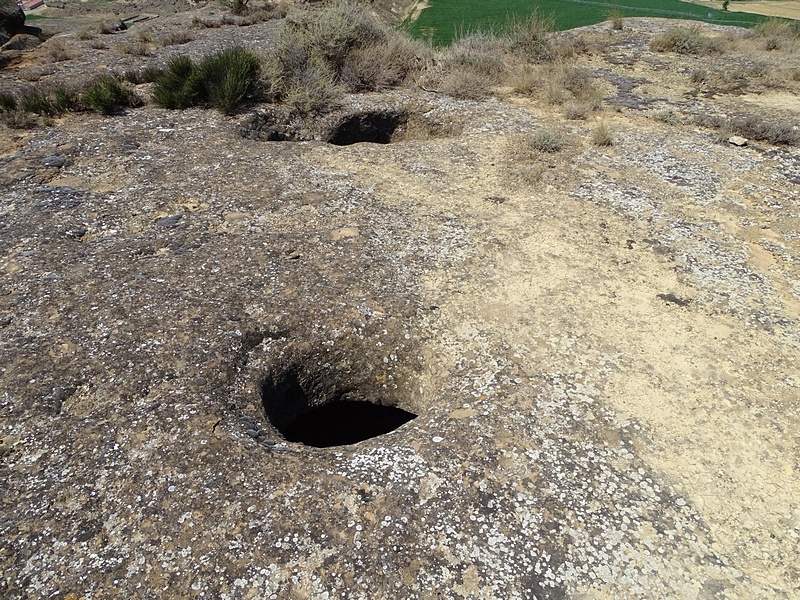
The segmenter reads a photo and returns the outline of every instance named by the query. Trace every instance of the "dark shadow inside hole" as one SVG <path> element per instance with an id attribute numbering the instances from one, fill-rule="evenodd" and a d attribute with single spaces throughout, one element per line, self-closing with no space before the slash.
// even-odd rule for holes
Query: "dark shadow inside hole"
<path id="1" fill-rule="evenodd" d="M 413 413 L 394 407 L 374 404 L 362 401 L 337 400 L 316 408 L 309 412 L 300 416 L 286 427 L 282 432 L 287 440 L 315 447 L 328 447 L 352 444 L 390 432 L 417 417 Z"/>
<path id="2" fill-rule="evenodd" d="M 352 391 L 337 390 L 334 380 L 324 377 L 302 377 L 299 371 L 292 369 L 268 378 L 262 385 L 262 401 L 265 413 L 269 420 L 287 440 L 315 447 L 325 447 L 352 444 L 393 431 L 418 416 L 395 407 L 376 404 L 366 401 L 350 400 Z"/>
<path id="3" fill-rule="evenodd" d="M 405 114 L 390 112 L 370 112 L 350 116 L 340 123 L 331 133 L 328 139 L 329 143 L 336 145 L 349 145 L 362 142 L 367 142 L 385 144 L 389 143 L 398 127 L 406 122 Z"/>

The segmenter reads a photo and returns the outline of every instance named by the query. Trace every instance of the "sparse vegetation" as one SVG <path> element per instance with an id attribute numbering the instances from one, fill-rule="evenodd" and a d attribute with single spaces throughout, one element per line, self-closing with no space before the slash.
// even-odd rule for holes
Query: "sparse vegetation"
<path id="1" fill-rule="evenodd" d="M 13 94 L 5 92 L 0 92 L 0 112 L 7 112 L 12 111 L 17 109 L 17 102 L 16 98 Z"/>
<path id="2" fill-rule="evenodd" d="M 491 87 L 500 82 L 506 71 L 506 65 L 504 61 L 505 41 L 488 33 L 476 32 L 459 39 L 441 53 L 436 68 L 432 70 L 429 76 L 435 86 L 442 91 L 457 98 L 480 99 L 490 95 Z"/>
<path id="3" fill-rule="evenodd" d="M 768 51 L 781 50 L 792 50 L 800 44 L 800 21 L 789 21 L 782 19 L 773 18 L 756 25 L 752 30 L 752 35 L 761 41 L 763 48 Z"/>
<path id="4" fill-rule="evenodd" d="M 767 142 L 778 145 L 800 146 L 800 130 L 790 122 L 782 120 L 770 120 L 754 115 L 743 117 L 724 118 L 720 117 L 702 117 L 695 119 L 699 125 L 716 129 L 718 141 L 724 141 L 734 135 L 742 136 L 748 139 Z"/>
<path id="5" fill-rule="evenodd" d="M 666 108 L 662 109 L 653 110 L 648 113 L 648 117 L 664 124 L 673 126 L 680 123 L 680 115 L 671 109 Z"/>
<path id="6" fill-rule="evenodd" d="M 159 45 L 163 47 L 177 45 L 181 45 L 192 41 L 193 37 L 190 33 L 184 30 L 171 30 L 160 37 L 158 40 Z"/>
<path id="7" fill-rule="evenodd" d="M 38 122 L 34 115 L 23 110 L 15 109 L 16 110 L 4 111 L 0 111 L 0 122 L 10 129 L 30 129 L 36 127 Z"/>
<path id="8" fill-rule="evenodd" d="M 142 68 L 127 70 L 120 74 L 120 78 L 135 85 L 154 82 L 164 74 L 164 70 L 156 67 L 142 67 Z"/>
<path id="9" fill-rule="evenodd" d="M 704 55 L 721 51 L 719 41 L 708 38 L 703 35 L 698 27 L 672 27 L 663 33 L 656 35 L 652 40 L 650 46 L 652 50 L 660 52 L 673 52 L 681 54 L 698 55 Z"/>

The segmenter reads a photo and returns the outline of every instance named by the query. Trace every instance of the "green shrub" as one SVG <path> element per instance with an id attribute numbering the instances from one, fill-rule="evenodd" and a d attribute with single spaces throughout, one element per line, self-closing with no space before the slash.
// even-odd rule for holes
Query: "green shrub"
<path id="1" fill-rule="evenodd" d="M 242 48 L 231 48 L 223 51 L 203 61 L 198 69 L 202 89 L 208 101 L 219 110 L 227 114 L 234 112 L 254 90 L 260 71 L 260 60 L 255 54 Z"/>
<path id="2" fill-rule="evenodd" d="M 201 105 L 212 105 L 228 115 L 240 107 L 247 97 L 255 92 L 261 64 L 259 58 L 250 51 L 239 47 L 224 50 L 203 60 L 199 65 L 195 65 L 188 57 L 182 56 L 172 59 L 165 70 L 155 81 L 153 98 L 158 105 L 171 109 L 181 109 Z"/>
<path id="3" fill-rule="evenodd" d="M 85 89 L 82 96 L 83 101 L 87 108 L 106 114 L 112 114 L 124 108 L 138 106 L 141 102 L 132 90 L 126 87 L 117 79 L 111 75 L 101 75 L 94 79 Z"/>
<path id="4" fill-rule="evenodd" d="M 65 112 L 79 110 L 80 106 L 79 94 L 74 89 L 64 86 L 56 86 L 52 92 L 52 105 L 56 113 L 60 114 Z"/>
<path id="5" fill-rule="evenodd" d="M 195 66 L 188 56 L 178 56 L 171 59 L 163 73 L 156 79 L 152 95 L 155 102 L 161 107 L 171 109 L 182 109 L 199 104 L 201 92 Z"/>

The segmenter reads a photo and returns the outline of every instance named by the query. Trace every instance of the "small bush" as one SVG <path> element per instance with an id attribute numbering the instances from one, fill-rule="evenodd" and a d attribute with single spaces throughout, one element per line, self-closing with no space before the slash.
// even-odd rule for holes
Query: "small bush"
<path id="1" fill-rule="evenodd" d="M 506 37 L 508 46 L 511 51 L 522 56 L 531 61 L 536 62 L 550 59 L 553 55 L 553 50 L 551 42 L 551 33 L 554 29 L 555 22 L 554 17 L 541 15 L 538 11 L 534 11 L 527 19 L 513 21 L 507 30 Z"/>
<path id="2" fill-rule="evenodd" d="M 46 43 L 46 55 L 49 60 L 53 62 L 62 62 L 74 58 L 74 53 L 67 43 L 62 38 L 53 38 Z"/>
<path id="3" fill-rule="evenodd" d="M 153 94 L 154 101 L 164 108 L 181 109 L 199 105 L 212 105 L 227 114 L 234 112 L 245 100 L 248 96 L 254 93 L 260 69 L 260 61 L 255 54 L 242 48 L 231 48 L 220 52 L 207 58 L 196 66 L 189 58 L 184 56 L 173 58 L 163 73 L 156 79 Z"/>
<path id="4" fill-rule="evenodd" d="M 80 109 L 80 101 L 78 93 L 74 89 L 64 86 L 56 86 L 52 92 L 52 107 L 58 115 L 70 111 L 75 111 Z"/>
<path id="5" fill-rule="evenodd" d="M 762 22 L 752 28 L 751 34 L 762 41 L 763 48 L 768 51 L 781 50 L 783 49 L 790 50 L 795 47 L 800 39 L 800 24 L 796 21 L 790 21 L 774 18 Z"/>
<path id="6" fill-rule="evenodd" d="M 228 0 L 228 7 L 231 13 L 235 15 L 243 15 L 248 13 L 249 9 L 249 0 Z"/>
<path id="7" fill-rule="evenodd" d="M 603 99 L 603 90 L 598 84 L 593 74 L 589 69 L 577 67 L 567 62 L 555 62 L 541 67 L 538 88 L 545 102 L 555 105 L 562 105 L 570 103 L 574 105 L 581 105 L 591 111 L 597 110 L 601 107 Z"/>
<path id="8" fill-rule="evenodd" d="M 6 107 L 8 110 L 19 109 L 29 113 L 45 116 L 55 116 L 70 111 L 80 110 L 80 101 L 77 93 L 73 88 L 61 85 L 44 85 L 40 84 L 23 91 L 18 97 L 8 96 Z M 13 99 L 14 105 L 10 104 Z"/>
<path id="9" fill-rule="evenodd" d="M 171 109 L 183 109 L 198 104 L 201 100 L 201 92 L 198 80 L 195 74 L 195 65 L 188 56 L 178 56 L 171 59 L 163 73 L 155 80 L 155 84 L 152 94 L 154 101 L 161 107 Z"/>
<path id="10" fill-rule="evenodd" d="M 554 153 L 558 152 L 564 147 L 565 143 L 563 134 L 559 131 L 548 128 L 544 128 L 536 131 L 525 138 L 525 142 L 528 148 L 535 151 L 549 153 Z"/>
<path id="11" fill-rule="evenodd" d="M 624 14 L 621 10 L 617 9 L 611 9 L 606 15 L 606 19 L 610 22 L 612 30 L 624 30 Z"/>
<path id="12" fill-rule="evenodd" d="M 0 112 L 9 112 L 17 110 L 17 98 L 13 94 L 6 92 L 0 92 Z"/>
<path id="13" fill-rule="evenodd" d="M 211 104 L 224 113 L 230 114 L 236 110 L 254 90 L 260 71 L 260 60 L 255 54 L 242 48 L 232 48 L 221 52 L 203 61 L 199 67 L 199 74 L 206 97 Z"/>
<path id="14" fill-rule="evenodd" d="M 116 48 L 120 51 L 118 52 L 138 56 L 149 56 L 151 53 L 151 48 L 149 44 L 140 40 L 136 40 L 134 41 L 121 44 Z"/>
<path id="15" fill-rule="evenodd" d="M 88 108 L 106 114 L 112 114 L 124 108 L 138 106 L 140 101 L 133 91 L 126 87 L 112 75 L 101 75 L 92 81 L 85 89 L 83 93 L 83 101 Z"/>
<path id="16" fill-rule="evenodd" d="M 591 106 L 585 103 L 575 102 L 566 102 L 563 107 L 563 113 L 565 118 L 569 120 L 585 120 L 593 110 Z"/>
<path id="17" fill-rule="evenodd" d="M 116 32 L 120 30 L 120 24 L 106 21 L 102 21 L 98 23 L 97 28 L 98 33 L 105 35 L 111 34 Z"/>
<path id="18" fill-rule="evenodd" d="M 361 6 L 347 0 L 339 0 L 319 10 L 295 9 L 289 12 L 279 33 L 277 41 L 267 59 L 263 71 L 263 76 L 271 98 L 276 101 L 284 101 L 302 112 L 321 112 L 338 104 L 343 86 L 354 91 L 378 89 L 399 84 L 418 73 L 425 61 L 422 45 L 409 39 L 399 32 L 391 32 Z"/>
<path id="19" fill-rule="evenodd" d="M 698 27 L 684 28 L 686 27 L 672 27 L 665 32 L 657 35 L 651 40 L 650 47 L 652 50 L 660 52 L 675 52 L 680 54 L 695 55 L 700 55 L 714 53 L 720 51 L 720 46 L 716 41 L 704 37 Z"/>
<path id="20" fill-rule="evenodd" d="M 680 116 L 676 112 L 671 109 L 657 109 L 648 113 L 648 117 L 665 124 L 673 126 L 680 123 Z"/>
<path id="21" fill-rule="evenodd" d="M 537 69 L 527 64 L 515 66 L 510 74 L 509 83 L 514 91 L 516 93 L 528 96 L 534 96 L 538 91 L 540 87 L 540 75 Z"/>
<path id="22" fill-rule="evenodd" d="M 305 64 L 302 69 L 294 73 L 290 83 L 283 93 L 282 100 L 300 114 L 317 114 L 327 112 L 341 106 L 343 90 L 336 82 L 333 74 L 328 66 L 322 59 L 314 58 Z"/>
<path id="23" fill-rule="evenodd" d="M 84 30 L 80 30 L 77 34 L 78 39 L 83 41 L 92 40 L 94 37 L 94 33 L 86 29 L 82 29 Z"/>
<path id="24" fill-rule="evenodd" d="M 600 121 L 595 127 L 592 132 L 592 143 L 597 146 L 612 146 L 614 143 L 613 136 L 607 124 L 603 121 Z"/>
<path id="25" fill-rule="evenodd" d="M 464 99 L 478 100 L 486 98 L 491 95 L 491 89 L 490 82 L 483 76 L 478 73 L 467 70 L 463 71 L 456 70 L 448 73 L 443 78 L 439 86 L 441 91 L 455 98 Z"/>
<path id="26" fill-rule="evenodd" d="M 457 98 L 474 99 L 481 99 L 490 96 L 492 86 L 500 82 L 506 73 L 505 52 L 504 41 L 491 34 L 483 32 L 474 32 L 457 40 L 447 49 L 440 54 L 439 63 L 429 74 L 440 90 Z"/>
<path id="27" fill-rule="evenodd" d="M 503 40 L 485 32 L 475 32 L 464 37 L 457 39 L 444 53 L 441 59 L 442 64 L 447 71 L 466 71 L 485 77 L 490 83 L 496 83 L 506 70 L 504 58 L 504 51 Z"/>
<path id="28" fill-rule="evenodd" d="M 51 100 L 47 93 L 38 88 L 32 88 L 25 91 L 19 96 L 18 107 L 26 112 L 43 115 L 51 115 L 55 114 L 55 109 Z"/>

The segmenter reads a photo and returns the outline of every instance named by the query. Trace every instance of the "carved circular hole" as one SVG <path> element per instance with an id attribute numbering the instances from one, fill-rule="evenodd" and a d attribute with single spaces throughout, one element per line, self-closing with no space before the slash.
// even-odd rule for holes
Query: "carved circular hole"
<path id="1" fill-rule="evenodd" d="M 384 110 L 382 111 L 373 111 L 349 115 L 341 121 L 333 128 L 328 138 L 329 143 L 342 146 L 365 142 L 384 144 L 389 144 L 398 128 L 405 124 L 408 118 L 406 114 L 402 112 Z"/>

